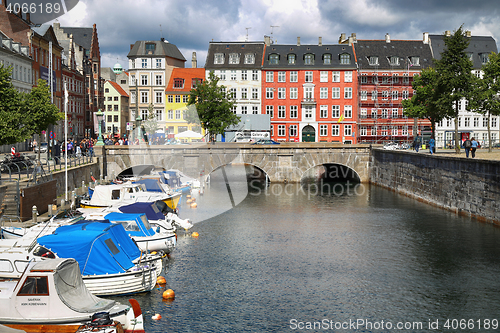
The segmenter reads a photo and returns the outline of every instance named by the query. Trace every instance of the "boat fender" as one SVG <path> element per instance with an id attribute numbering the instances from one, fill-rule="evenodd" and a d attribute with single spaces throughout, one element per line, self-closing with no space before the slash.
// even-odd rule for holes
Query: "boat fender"
<path id="1" fill-rule="evenodd" d="M 96 312 L 98 313 L 94 313 L 91 318 L 91 325 L 94 326 L 98 326 L 109 325 L 113 324 L 113 322 L 110 317 L 109 312 Z"/>

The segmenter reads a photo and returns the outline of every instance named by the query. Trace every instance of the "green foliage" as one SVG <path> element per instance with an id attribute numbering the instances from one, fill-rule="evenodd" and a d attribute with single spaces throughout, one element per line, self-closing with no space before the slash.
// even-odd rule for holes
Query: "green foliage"
<path id="1" fill-rule="evenodd" d="M 225 86 L 218 85 L 219 78 L 211 72 L 208 80 L 206 80 L 192 89 L 189 96 L 188 105 L 196 105 L 197 114 L 189 110 L 184 113 L 185 120 L 191 124 L 199 124 L 212 135 L 223 134 L 226 128 L 239 123 L 240 117 L 233 113 L 232 109 L 235 104 L 231 97 L 227 95 Z"/>
<path id="2" fill-rule="evenodd" d="M 13 86 L 11 80 L 11 67 L 7 68 L 2 65 L 0 67 L 0 145 L 7 144 L 11 144 L 23 141 L 29 137 L 30 135 L 29 129 L 22 123 L 27 118 L 24 113 L 23 96 Z"/>
<path id="3" fill-rule="evenodd" d="M 25 95 L 26 116 L 24 120 L 30 131 L 30 135 L 35 134 L 41 135 L 42 131 L 47 129 L 50 125 L 56 125 L 58 120 L 64 120 L 64 115 L 51 101 L 51 96 L 50 89 L 45 80 L 39 79 L 36 87 L 33 87 L 30 93 Z"/>
<path id="4" fill-rule="evenodd" d="M 153 134 L 155 134 L 156 130 L 159 128 L 157 118 L 155 113 L 153 104 L 148 105 L 148 114 L 146 119 L 142 121 L 142 124 L 141 124 L 145 131 L 148 135 L 150 139 Z"/>

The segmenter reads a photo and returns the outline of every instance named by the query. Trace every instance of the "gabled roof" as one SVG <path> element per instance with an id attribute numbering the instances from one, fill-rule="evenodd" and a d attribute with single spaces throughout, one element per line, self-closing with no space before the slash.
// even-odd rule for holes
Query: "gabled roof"
<path id="1" fill-rule="evenodd" d="M 183 61 L 187 61 L 184 57 L 177 47 L 177 46 L 166 41 L 136 41 L 132 48 L 127 56 L 128 58 L 139 57 L 159 57 L 157 56 L 174 58 Z M 155 45 L 154 46 L 154 50 L 151 54 L 146 50 L 146 46 L 151 44 Z"/>
<path id="2" fill-rule="evenodd" d="M 209 45 L 205 66 L 206 69 L 238 68 L 244 69 L 260 69 L 262 65 L 262 59 L 265 46 L 265 42 L 210 42 Z M 239 54 L 239 62 L 235 64 L 229 64 L 229 54 L 233 53 Z M 214 54 L 222 54 L 224 60 L 222 64 L 214 64 Z M 254 63 L 249 64 L 245 63 L 245 54 L 254 54 Z"/>
<path id="3" fill-rule="evenodd" d="M 407 70 L 409 67 L 409 57 L 419 57 L 420 66 L 415 66 L 409 68 L 412 70 L 420 70 L 432 66 L 432 53 L 429 45 L 420 40 L 390 40 L 390 43 L 385 40 L 358 40 L 354 45 L 356 52 L 359 70 L 364 70 L 374 69 L 383 70 Z M 378 57 L 378 66 L 370 65 L 369 61 L 370 57 Z M 390 61 L 391 57 L 399 57 L 399 65 L 391 65 Z"/>
<path id="4" fill-rule="evenodd" d="M 87 27 L 62 27 L 59 29 L 61 29 L 66 33 L 68 37 L 68 39 L 71 34 L 73 34 L 73 39 L 76 44 L 83 47 L 85 49 L 90 50 L 91 46 L 93 30 L 93 28 Z"/>
<path id="5" fill-rule="evenodd" d="M 493 52 L 497 53 L 497 46 L 495 41 L 492 37 L 488 36 L 470 36 L 472 37 L 467 37 L 470 41 L 468 48 L 466 50 L 467 53 L 472 53 L 473 69 L 479 69 L 482 67 L 481 54 L 489 54 Z M 444 35 L 429 35 L 430 43 L 434 58 L 439 60 L 441 57 L 441 53 L 445 50 Z"/>
<path id="6" fill-rule="evenodd" d="M 302 45 L 290 44 L 288 45 L 272 44 L 267 46 L 265 51 L 262 69 L 280 69 L 297 70 L 312 69 L 316 70 L 323 69 L 355 69 L 356 65 L 353 47 L 346 44 L 334 45 L 316 45 L 306 44 Z M 340 64 L 340 54 L 349 54 L 350 58 L 350 64 Z M 314 60 L 313 64 L 305 64 L 305 54 L 311 54 L 314 56 Z M 279 59 L 278 64 L 270 64 L 270 56 L 274 54 L 278 55 Z M 295 55 L 295 64 L 288 64 L 288 55 Z M 329 64 L 325 64 L 323 60 L 326 54 L 330 55 L 331 61 Z"/>
<path id="7" fill-rule="evenodd" d="M 129 97 L 129 96 L 121 86 L 115 82 L 111 81 L 108 80 L 107 83 L 111 84 L 116 91 L 121 95 L 125 97 Z"/>
<path id="8" fill-rule="evenodd" d="M 170 80 L 166 88 L 166 92 L 178 93 L 183 92 L 189 92 L 192 88 L 192 80 L 197 78 L 204 80 L 205 78 L 205 68 L 174 68 L 170 77 Z M 184 84 L 182 88 L 174 88 L 174 80 L 179 78 L 184 80 Z"/>

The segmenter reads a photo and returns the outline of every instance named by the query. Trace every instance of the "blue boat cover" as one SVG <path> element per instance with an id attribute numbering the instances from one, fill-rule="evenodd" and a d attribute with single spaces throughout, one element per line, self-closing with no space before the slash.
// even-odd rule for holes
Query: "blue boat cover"
<path id="1" fill-rule="evenodd" d="M 131 236 L 146 237 L 155 235 L 154 231 L 149 224 L 145 214 L 123 213 L 117 212 L 106 214 L 104 218 L 112 222 L 122 224 L 125 229 L 126 233 Z M 142 221 L 142 215 L 145 218 Z"/>
<path id="2" fill-rule="evenodd" d="M 144 184 L 148 192 L 158 192 L 163 193 L 164 191 L 161 187 L 159 181 L 156 179 L 143 179 L 132 182 L 135 184 Z"/>
<path id="3" fill-rule="evenodd" d="M 37 239 L 37 243 L 47 248 L 62 258 L 73 258 L 78 261 L 82 275 L 92 275 L 113 274 L 125 272 L 134 266 L 132 261 L 140 257 L 141 252 L 135 243 L 130 238 L 125 231 L 122 225 L 111 223 L 108 221 L 90 221 L 82 220 L 72 225 L 62 226 L 56 229 L 53 234 L 44 236 Z"/>
<path id="4" fill-rule="evenodd" d="M 180 176 L 177 171 L 166 170 L 168 171 L 166 171 L 161 172 L 165 175 L 168 175 L 168 180 L 164 175 L 165 181 L 168 185 L 172 187 L 176 187 L 181 186 L 181 180 Z"/>
<path id="5" fill-rule="evenodd" d="M 149 221 L 157 220 L 163 220 L 166 218 L 161 211 L 157 207 L 156 203 L 146 202 L 137 202 L 132 204 L 121 206 L 118 208 L 121 212 L 126 213 L 141 213 L 145 214 Z"/>

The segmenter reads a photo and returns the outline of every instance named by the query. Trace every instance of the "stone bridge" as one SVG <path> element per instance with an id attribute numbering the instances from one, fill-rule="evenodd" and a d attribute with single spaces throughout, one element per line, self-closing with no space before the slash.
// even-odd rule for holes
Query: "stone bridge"
<path id="1" fill-rule="evenodd" d="M 347 178 L 362 182 L 369 182 L 371 146 L 366 144 L 352 145 L 346 145 L 331 143 L 283 143 L 279 145 L 258 145 L 235 143 L 226 143 L 206 144 L 202 144 L 158 146 L 154 145 L 126 146 L 106 146 L 102 148 L 103 160 L 103 177 L 114 177 L 128 167 L 144 164 L 152 164 L 158 168 L 177 169 L 192 177 L 206 176 L 215 170 L 222 166 L 233 164 L 244 164 L 253 166 L 263 171 L 271 182 L 299 182 L 316 167 L 324 166 L 327 172 L 343 173 Z"/>

